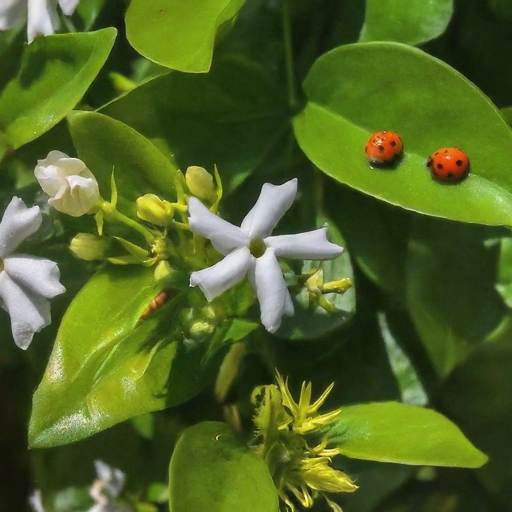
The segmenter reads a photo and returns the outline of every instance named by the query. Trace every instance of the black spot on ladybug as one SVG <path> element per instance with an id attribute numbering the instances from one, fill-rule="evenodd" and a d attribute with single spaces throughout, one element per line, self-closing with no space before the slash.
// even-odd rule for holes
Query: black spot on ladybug
<path id="1" fill-rule="evenodd" d="M 447 148 L 446 150 L 445 148 L 444 153 L 447 154 L 448 152 Z"/>
<path id="2" fill-rule="evenodd" d="M 453 174 L 452 172 L 448 172 L 447 174 L 447 178 L 449 179 L 453 178 Z"/>
<path id="3" fill-rule="evenodd" d="M 394 140 L 390 142 L 390 145 L 393 147 L 395 147 L 397 144 L 395 140 Z"/>
<path id="4" fill-rule="evenodd" d="M 459 159 L 460 160 L 458 160 L 455 162 L 458 167 L 462 166 L 463 165 L 463 161 Z"/>
<path id="5" fill-rule="evenodd" d="M 437 168 L 441 170 L 442 168 L 443 170 L 443 165 L 439 163 L 436 165 Z"/>
<path id="6" fill-rule="evenodd" d="M 439 153 L 439 151 L 436 151 L 435 155 L 438 155 Z"/>
<path id="7" fill-rule="evenodd" d="M 385 150 L 384 146 L 383 145 L 379 145 L 378 148 L 378 149 L 380 152 L 384 152 Z"/>

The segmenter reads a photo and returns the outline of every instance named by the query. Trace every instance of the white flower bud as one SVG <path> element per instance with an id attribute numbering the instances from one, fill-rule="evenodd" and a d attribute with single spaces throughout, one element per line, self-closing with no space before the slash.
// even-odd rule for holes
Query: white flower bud
<path id="1" fill-rule="evenodd" d="M 71 158 L 67 155 L 59 151 L 51 151 L 45 159 L 39 160 L 35 170 L 35 176 L 44 192 L 50 196 L 48 203 L 60 212 L 76 217 L 89 213 L 97 204 L 100 198 L 98 184 L 94 176 L 86 166 L 84 162 L 76 158 Z"/>

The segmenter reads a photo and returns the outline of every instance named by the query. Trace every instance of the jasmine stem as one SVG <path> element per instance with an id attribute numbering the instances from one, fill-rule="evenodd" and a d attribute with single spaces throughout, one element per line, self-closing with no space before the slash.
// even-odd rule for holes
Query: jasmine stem
<path id="1" fill-rule="evenodd" d="M 101 204 L 101 209 L 104 213 L 105 219 L 109 221 L 122 223 L 140 233 L 144 238 L 149 245 L 153 244 L 155 240 L 155 236 L 146 228 L 136 221 L 128 217 L 120 212 L 107 201 L 103 201 Z"/>
<path id="2" fill-rule="evenodd" d="M 292 33 L 291 32 L 290 5 L 289 0 L 281 0 L 281 4 L 283 17 L 283 34 L 284 42 L 285 62 L 286 74 L 287 78 L 288 98 L 289 107 L 294 111 L 298 108 L 298 99 L 295 78 L 293 60 Z"/>

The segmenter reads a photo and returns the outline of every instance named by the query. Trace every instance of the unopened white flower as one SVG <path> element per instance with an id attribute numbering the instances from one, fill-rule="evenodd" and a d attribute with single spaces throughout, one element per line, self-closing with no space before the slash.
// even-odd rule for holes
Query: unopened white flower
<path id="1" fill-rule="evenodd" d="M 118 508 L 113 505 L 113 501 L 120 495 L 124 487 L 126 476 L 120 469 L 112 467 L 100 460 L 94 461 L 97 478 L 89 489 L 89 494 L 96 504 L 86 512 L 112 512 Z"/>
<path id="2" fill-rule="evenodd" d="M 11 320 L 11 327 L 14 341 L 20 348 L 25 349 L 30 345 L 34 334 L 51 323 L 51 319 L 49 299 L 65 292 L 65 288 L 59 282 L 60 273 L 57 264 L 47 259 L 23 254 L 14 254 L 14 252 L 23 241 L 38 230 L 42 221 L 42 214 L 38 206 L 27 208 L 23 201 L 17 197 L 13 197 L 5 212 L 0 224 L 0 306 L 9 313 Z"/>
<path id="3" fill-rule="evenodd" d="M 97 181 L 92 173 L 80 159 L 70 157 L 64 153 L 55 150 L 50 152 L 46 158 L 38 161 L 34 174 L 44 192 L 50 196 L 48 203 L 60 212 L 76 217 L 86 214 L 99 202 L 99 190 Z"/>
<path id="4" fill-rule="evenodd" d="M 27 18 L 27 39 L 30 44 L 36 35 L 40 34 L 46 36 L 54 33 L 59 27 L 59 18 L 57 12 L 57 3 L 65 15 L 72 15 L 80 0 L 0 0 L 0 30 L 6 30 L 21 24 Z"/>
<path id="5" fill-rule="evenodd" d="M 42 502 L 41 490 L 35 489 L 29 497 L 29 503 L 31 507 L 34 512 L 45 512 Z"/>
<path id="6" fill-rule="evenodd" d="M 262 323 L 269 332 L 274 332 L 280 327 L 282 315 L 293 315 L 294 307 L 277 259 L 279 256 L 296 259 L 321 260 L 334 258 L 342 254 L 343 248 L 328 241 L 326 237 L 327 227 L 304 233 L 290 235 L 270 236 L 275 226 L 294 201 L 297 191 L 297 180 L 293 179 L 280 186 L 265 183 L 255 205 L 244 219 L 240 227 L 235 226 L 212 213 L 196 198 L 192 197 L 188 200 L 190 230 L 210 239 L 215 249 L 226 257 L 212 267 L 191 273 L 190 285 L 200 287 L 209 302 L 241 281 L 247 276 L 256 293 L 260 306 Z"/>

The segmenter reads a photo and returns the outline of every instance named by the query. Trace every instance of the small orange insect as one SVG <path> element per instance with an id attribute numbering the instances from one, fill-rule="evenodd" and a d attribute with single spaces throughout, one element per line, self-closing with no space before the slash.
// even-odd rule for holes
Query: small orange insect
<path id="1" fill-rule="evenodd" d="M 170 290 L 162 290 L 156 295 L 149 305 L 140 316 L 139 320 L 145 320 L 163 306 L 169 300 L 170 296 Z"/>

